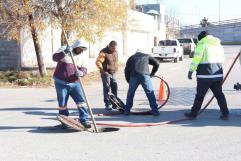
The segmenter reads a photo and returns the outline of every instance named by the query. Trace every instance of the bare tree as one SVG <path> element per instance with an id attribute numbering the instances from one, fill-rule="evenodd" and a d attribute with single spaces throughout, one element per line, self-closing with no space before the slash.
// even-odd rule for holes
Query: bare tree
<path id="1" fill-rule="evenodd" d="M 179 24 L 179 20 L 174 17 L 168 17 L 167 15 L 166 20 L 166 36 L 167 40 L 169 38 L 177 37 L 179 34 L 180 28 Z"/>
<path id="2" fill-rule="evenodd" d="M 127 15 L 128 5 L 125 0 L 115 0 L 117 1 L 109 0 L 102 1 L 96 0 L 53 0 L 50 4 L 49 0 L 43 0 L 40 2 L 46 6 L 39 5 L 38 8 L 43 10 L 48 16 L 52 16 L 52 20 L 56 22 L 56 26 L 59 27 L 59 26 L 66 31 L 67 35 L 71 35 L 71 32 L 75 34 L 80 37 L 82 37 L 89 41 L 95 42 L 96 38 L 102 37 L 105 32 L 110 29 L 120 29 L 124 20 L 126 19 Z M 62 36 L 61 42 L 64 44 L 64 40 Z"/>
<path id="3" fill-rule="evenodd" d="M 46 69 L 43 62 L 41 50 L 38 38 L 38 33 L 44 30 L 50 23 L 57 27 L 65 30 L 68 35 L 72 33 L 79 37 L 85 38 L 86 40 L 94 42 L 98 38 L 102 37 L 107 30 L 121 30 L 123 25 L 123 21 L 125 20 L 127 15 L 128 5 L 125 0 L 115 0 L 117 1 L 109 0 L 102 1 L 96 0 L 0 0 L 0 25 L 4 26 L 4 30 L 2 32 L 7 38 L 19 40 L 19 33 L 21 28 L 26 28 L 28 23 L 30 26 L 36 52 L 40 74 L 43 76 L 47 74 Z M 62 38 L 62 44 L 65 44 L 63 36 Z"/>
<path id="4" fill-rule="evenodd" d="M 209 23 L 207 18 L 205 16 L 200 22 L 201 27 L 206 27 L 211 25 L 211 23 Z"/>
<path id="5" fill-rule="evenodd" d="M 166 38 L 168 39 L 173 37 L 177 37 L 179 34 L 180 29 L 178 17 L 176 12 L 178 11 L 178 10 L 172 7 L 172 8 L 167 11 L 167 15 L 165 15 L 166 32 Z"/>

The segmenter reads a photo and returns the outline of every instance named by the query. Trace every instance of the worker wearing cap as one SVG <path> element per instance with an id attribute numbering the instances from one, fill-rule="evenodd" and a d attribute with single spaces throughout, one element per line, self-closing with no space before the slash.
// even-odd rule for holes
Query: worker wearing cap
<path id="1" fill-rule="evenodd" d="M 53 77 L 55 81 L 55 85 L 57 96 L 59 108 L 59 114 L 67 116 L 69 115 L 69 110 L 68 112 L 67 103 L 70 95 L 76 104 L 79 112 L 79 122 L 86 128 L 90 128 L 91 126 L 90 122 L 89 121 L 89 114 L 87 110 L 87 106 L 84 99 L 83 90 L 82 90 L 80 85 L 79 78 L 77 77 L 82 77 L 86 75 L 88 70 L 84 67 L 82 65 L 80 54 L 84 52 L 83 51 L 87 50 L 87 48 L 83 43 L 81 40 L 77 40 L 72 46 L 67 46 L 69 47 L 64 46 L 60 48 L 57 52 L 53 54 L 53 61 L 57 61 L 57 66 L 54 73 Z M 78 71 L 75 67 L 72 61 L 70 53 L 72 52 L 74 60 L 75 60 Z"/>
<path id="2" fill-rule="evenodd" d="M 194 57 L 191 62 L 188 74 L 188 79 L 192 79 L 192 75 L 194 71 L 196 71 L 197 83 L 197 92 L 195 98 L 194 103 L 191 109 L 190 113 L 186 113 L 184 114 L 187 118 L 192 119 L 196 118 L 201 107 L 203 102 L 204 97 L 210 88 L 216 98 L 221 111 L 220 119 L 227 120 L 229 115 L 229 111 L 227 105 L 225 97 L 222 91 L 223 71 L 223 67 L 222 67 L 224 60 L 224 50 L 221 44 L 219 39 L 211 35 L 206 31 L 202 31 L 198 36 L 199 41 L 195 50 Z"/>

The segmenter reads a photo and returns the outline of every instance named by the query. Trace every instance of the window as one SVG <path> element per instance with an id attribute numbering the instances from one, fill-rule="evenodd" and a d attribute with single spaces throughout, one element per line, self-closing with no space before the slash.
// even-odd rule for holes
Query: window
<path id="1" fill-rule="evenodd" d="M 177 46 L 177 42 L 174 40 L 161 40 L 163 41 L 159 41 L 159 46 Z"/>

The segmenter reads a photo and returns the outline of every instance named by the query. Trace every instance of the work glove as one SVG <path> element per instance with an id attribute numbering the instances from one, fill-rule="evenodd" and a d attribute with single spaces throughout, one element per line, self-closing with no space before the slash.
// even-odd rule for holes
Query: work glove
<path id="1" fill-rule="evenodd" d="M 83 72 L 83 75 L 84 77 L 87 73 L 87 68 L 83 67 L 80 67 L 79 70 Z"/>
<path id="2" fill-rule="evenodd" d="M 130 78 L 131 77 L 126 77 L 127 84 L 128 82 L 129 84 Z"/>
<path id="3" fill-rule="evenodd" d="M 190 79 L 192 79 L 192 75 L 193 73 L 194 72 L 190 71 L 188 73 L 188 79 L 192 80 Z"/>
<path id="4" fill-rule="evenodd" d="M 76 76 L 79 77 L 83 77 L 84 75 L 84 74 L 81 70 L 77 70 L 75 73 Z"/>
<path id="5" fill-rule="evenodd" d="M 102 74 L 106 74 L 106 72 L 102 69 L 100 69 L 100 73 Z"/>
<path id="6" fill-rule="evenodd" d="M 64 51 L 65 56 L 66 55 L 70 54 L 72 50 L 70 46 L 67 46 L 65 50 Z"/>

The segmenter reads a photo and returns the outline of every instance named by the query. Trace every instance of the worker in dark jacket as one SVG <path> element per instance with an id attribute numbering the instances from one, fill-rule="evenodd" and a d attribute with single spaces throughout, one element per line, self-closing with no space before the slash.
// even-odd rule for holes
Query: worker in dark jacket
<path id="1" fill-rule="evenodd" d="M 210 88 L 216 98 L 221 111 L 220 119 L 227 120 L 229 115 L 229 111 L 227 105 L 225 97 L 222 91 L 223 71 L 223 67 L 222 67 L 224 60 L 224 50 L 221 44 L 219 39 L 211 35 L 206 31 L 202 31 L 198 36 L 199 41 L 195 50 L 194 57 L 190 66 L 188 74 L 188 79 L 192 79 L 192 73 L 196 70 L 197 82 L 197 92 L 195 98 L 194 103 L 190 112 L 184 114 L 187 118 L 192 119 L 196 118 L 201 107 L 205 96 L 208 90 Z"/>
<path id="2" fill-rule="evenodd" d="M 129 84 L 129 89 L 128 89 L 126 105 L 125 107 L 124 114 L 127 115 L 129 114 L 131 109 L 133 105 L 133 100 L 135 93 L 136 89 L 138 88 L 139 84 L 141 84 L 144 90 L 149 102 L 150 106 L 152 110 L 152 114 L 155 116 L 159 116 L 158 106 L 156 102 L 156 98 L 155 98 L 153 86 L 150 78 L 155 75 L 159 67 L 159 61 L 147 54 L 142 53 L 138 51 L 128 59 L 126 64 L 125 71 L 125 76 L 126 80 Z M 149 64 L 153 66 L 151 73 L 150 75 L 149 71 Z"/>
<path id="3" fill-rule="evenodd" d="M 102 81 L 103 85 L 103 92 L 104 96 L 105 110 L 112 110 L 111 104 L 109 98 L 108 99 L 108 95 L 111 91 L 117 98 L 117 93 L 118 87 L 116 79 L 116 73 L 118 69 L 118 54 L 116 49 L 117 45 L 117 42 L 115 41 L 111 41 L 106 47 L 101 50 L 97 59 L 96 60 L 96 65 L 100 71 Z"/>

